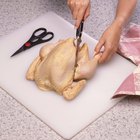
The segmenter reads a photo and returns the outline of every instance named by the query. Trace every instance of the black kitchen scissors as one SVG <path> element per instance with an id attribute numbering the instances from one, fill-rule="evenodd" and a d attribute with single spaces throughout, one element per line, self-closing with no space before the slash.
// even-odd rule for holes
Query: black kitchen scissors
<path id="1" fill-rule="evenodd" d="M 54 33 L 52 32 L 48 32 L 46 28 L 39 28 L 35 30 L 29 40 L 25 43 L 24 43 L 22 47 L 20 48 L 13 54 L 10 56 L 12 57 L 28 49 L 32 48 L 32 47 L 41 43 L 47 42 L 51 40 L 54 36 Z"/>

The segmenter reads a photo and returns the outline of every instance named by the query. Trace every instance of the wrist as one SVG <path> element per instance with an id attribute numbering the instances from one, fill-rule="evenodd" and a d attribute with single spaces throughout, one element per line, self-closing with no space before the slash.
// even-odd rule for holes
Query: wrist
<path id="1" fill-rule="evenodd" d="M 116 17 L 114 21 L 115 24 L 121 29 L 122 29 L 125 23 L 125 18 L 123 17 Z"/>

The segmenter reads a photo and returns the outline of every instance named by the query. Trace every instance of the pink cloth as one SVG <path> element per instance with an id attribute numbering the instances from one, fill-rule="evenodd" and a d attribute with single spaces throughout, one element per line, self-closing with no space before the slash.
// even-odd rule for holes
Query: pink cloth
<path id="1" fill-rule="evenodd" d="M 119 96 L 128 95 L 140 95 L 140 25 L 139 25 L 132 23 L 131 23 L 129 27 L 126 29 L 124 31 L 122 35 L 120 40 L 119 53 L 125 57 L 129 59 L 137 65 L 139 65 L 138 66 L 131 75 L 128 76 L 120 86 L 117 90 L 112 98 L 121 97 Z"/>
<path id="2" fill-rule="evenodd" d="M 134 72 L 127 77 L 117 90 L 112 98 L 121 97 L 119 96 L 128 95 L 140 95 L 140 66 L 138 66 L 134 71 Z"/>
<path id="3" fill-rule="evenodd" d="M 128 58 L 133 61 L 136 65 L 139 65 L 140 63 L 140 25 L 136 25 L 138 24 L 131 23 L 129 27 L 126 29 L 124 31 L 121 37 L 120 42 L 119 50 L 120 54 Z"/>

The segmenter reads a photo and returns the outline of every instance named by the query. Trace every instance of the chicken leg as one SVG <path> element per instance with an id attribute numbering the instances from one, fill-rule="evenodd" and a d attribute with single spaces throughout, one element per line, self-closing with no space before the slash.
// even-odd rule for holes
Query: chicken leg
<path id="1" fill-rule="evenodd" d="M 97 67 L 99 58 L 100 58 L 101 54 L 99 54 L 95 55 L 90 61 L 89 54 L 89 52 L 87 44 L 83 44 L 83 45 L 80 49 L 78 53 L 78 60 L 75 74 L 74 78 L 75 80 L 82 79 L 90 79 L 93 75 L 94 74 Z"/>

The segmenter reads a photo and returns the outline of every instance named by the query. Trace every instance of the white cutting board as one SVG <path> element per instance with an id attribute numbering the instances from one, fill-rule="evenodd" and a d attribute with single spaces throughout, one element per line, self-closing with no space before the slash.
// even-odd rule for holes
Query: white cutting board
<path id="1" fill-rule="evenodd" d="M 46 27 L 49 31 L 53 31 L 56 37 L 50 42 L 56 42 L 57 40 L 75 36 L 75 31 L 73 26 L 69 23 L 57 15 L 51 12 L 49 12 L 30 23 L 18 30 L 0 39 L 0 86 L 10 93 L 14 97 L 25 106 L 53 129 L 64 138 L 68 139 L 72 137 L 89 124 L 118 102 L 120 99 L 111 100 L 112 95 L 127 76 L 134 70 L 135 66 L 127 60 L 118 55 L 115 56 L 110 63 L 101 66 L 97 68 L 96 75 L 89 81 L 84 89 L 77 98 L 72 101 L 66 101 L 63 97 L 58 95 L 53 92 L 43 92 L 37 88 L 34 82 L 25 80 L 25 76 L 26 72 L 30 64 L 38 54 L 39 50 L 44 44 L 39 45 L 35 47 L 12 58 L 10 57 L 24 42 L 28 40 L 34 30 L 40 27 Z M 91 55 L 95 44 L 98 42 L 86 34 L 83 34 L 83 40 L 89 44 Z"/>

